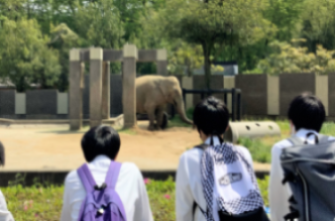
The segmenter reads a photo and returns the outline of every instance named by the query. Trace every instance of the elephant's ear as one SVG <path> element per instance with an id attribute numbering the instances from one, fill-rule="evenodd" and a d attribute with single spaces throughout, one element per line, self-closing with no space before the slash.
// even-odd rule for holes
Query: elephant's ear
<path id="1" fill-rule="evenodd" d="M 163 84 L 157 84 L 157 86 L 165 99 L 168 100 L 172 99 L 170 98 L 172 97 L 170 92 L 169 91 L 167 86 Z"/>

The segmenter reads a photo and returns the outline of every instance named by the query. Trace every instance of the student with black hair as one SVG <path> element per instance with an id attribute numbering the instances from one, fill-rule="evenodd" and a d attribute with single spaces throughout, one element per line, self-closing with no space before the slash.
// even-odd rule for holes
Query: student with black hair
<path id="1" fill-rule="evenodd" d="M 92 190 L 97 192 L 105 193 L 102 191 L 114 185 L 107 182 L 110 172 L 112 177 L 116 182 L 114 189 L 120 200 L 116 206 L 123 207 L 122 215 L 125 215 L 124 220 L 131 221 L 152 221 L 153 219 L 147 194 L 146 189 L 142 175 L 140 171 L 134 163 L 117 163 L 115 160 L 119 152 L 121 143 L 119 135 L 112 127 L 106 126 L 99 126 L 91 129 L 83 136 L 81 143 L 83 153 L 87 163 L 77 170 L 70 172 L 67 176 L 65 182 L 65 187 L 63 201 L 63 207 L 61 217 L 61 221 L 77 221 L 84 212 L 83 208 L 87 194 L 86 190 L 87 186 L 83 180 L 80 172 L 82 168 L 86 168 L 86 172 L 90 174 L 92 181 L 96 184 Z M 113 165 L 120 166 L 117 171 L 110 171 Z M 104 214 L 105 208 L 100 208 L 97 212 Z"/>
<path id="2" fill-rule="evenodd" d="M 301 141 L 305 141 L 309 144 L 315 144 L 315 136 L 307 136 L 311 134 L 318 136 L 323 124 L 325 120 L 326 114 L 324 106 L 319 98 L 309 93 L 304 93 L 294 98 L 289 107 L 288 112 L 288 118 L 290 122 L 290 132 L 293 137 L 298 137 Z M 284 149 L 292 147 L 294 145 L 290 140 L 286 139 L 275 144 L 272 149 L 272 155 L 270 179 L 269 190 L 269 198 L 271 209 L 271 221 L 283 221 L 285 216 L 290 213 L 289 206 L 289 200 L 292 195 L 292 193 L 288 183 L 283 184 L 284 174 L 281 164 L 280 157 Z M 328 140 L 333 140 L 333 137 L 329 137 Z"/>
<path id="3" fill-rule="evenodd" d="M 8 211 L 6 201 L 4 197 L 4 196 L 0 190 L 0 221 L 14 221 L 14 219 L 11 213 Z M 5 165 L 5 150 L 3 145 L 0 141 L 0 167 Z"/>
<path id="4" fill-rule="evenodd" d="M 240 146 L 236 146 L 230 143 L 224 142 L 224 134 L 229 124 L 229 113 L 227 108 L 222 101 L 214 97 L 209 97 L 198 104 L 195 108 L 193 117 L 194 125 L 198 131 L 202 144 L 183 153 L 180 159 L 176 179 L 176 220 L 179 221 L 231 221 L 229 220 L 259 221 L 268 220 L 263 208 L 263 203 L 254 172 L 252 158 L 248 150 L 244 147 Z"/>

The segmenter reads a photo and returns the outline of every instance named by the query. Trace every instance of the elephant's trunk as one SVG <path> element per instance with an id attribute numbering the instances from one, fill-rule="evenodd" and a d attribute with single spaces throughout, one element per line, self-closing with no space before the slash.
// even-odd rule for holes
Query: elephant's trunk
<path id="1" fill-rule="evenodd" d="M 185 115 L 185 110 L 184 103 L 182 98 L 178 99 L 175 102 L 176 108 L 179 115 L 183 122 L 184 121 L 185 123 L 192 124 L 193 124 L 193 122 L 187 118 L 186 113 Z"/>

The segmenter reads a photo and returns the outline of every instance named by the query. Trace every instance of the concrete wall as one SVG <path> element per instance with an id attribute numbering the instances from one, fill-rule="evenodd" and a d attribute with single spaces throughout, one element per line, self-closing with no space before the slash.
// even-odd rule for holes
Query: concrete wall
<path id="1" fill-rule="evenodd" d="M 335 116 L 335 73 L 327 76 L 320 76 L 312 74 L 283 74 L 278 76 L 258 75 L 241 75 L 234 77 L 212 76 L 211 85 L 212 89 L 234 88 L 234 87 L 242 89 L 242 114 L 250 116 L 286 116 L 289 104 L 294 97 L 302 93 L 307 91 L 317 95 L 322 101 L 324 105 L 328 116 L 334 118 Z M 19 93 L 12 89 L 0 90 L 0 118 L 19 119 L 67 119 L 69 110 L 69 100 L 68 93 L 60 93 L 56 90 L 36 90 Z M 110 93 L 110 113 L 111 117 L 115 117 L 123 113 L 122 98 L 122 75 L 111 75 L 110 82 L 111 86 Z M 206 89 L 205 76 L 182 77 L 178 76 L 182 88 L 189 89 Z M 89 119 L 89 75 L 85 75 L 85 85 L 83 92 L 83 111 L 84 119 Z M 192 108 L 201 100 L 200 95 L 187 94 L 186 99 L 186 109 Z M 231 111 L 231 97 L 227 96 L 227 106 Z M 223 95 L 214 95 L 222 99 Z"/>
<path id="2" fill-rule="evenodd" d="M 15 90 L 0 90 L 0 113 L 2 117 L 10 116 L 15 115 Z"/>
<path id="3" fill-rule="evenodd" d="M 240 88 L 242 91 L 242 112 L 243 114 L 252 115 L 263 115 L 268 112 L 267 111 L 267 75 L 238 75 L 236 78 L 236 88 Z"/>
<path id="4" fill-rule="evenodd" d="M 33 90 L 31 91 L 27 91 L 26 94 L 26 114 L 30 116 L 31 118 L 36 119 L 46 119 L 51 117 L 57 115 L 57 95 L 58 91 L 56 90 Z"/>
<path id="5" fill-rule="evenodd" d="M 280 100 L 279 98 L 280 108 L 280 115 L 285 116 L 287 115 L 287 111 L 290 103 L 294 97 L 304 92 L 310 92 L 314 94 L 315 94 L 315 74 L 281 74 L 282 75 L 279 75 Z"/>

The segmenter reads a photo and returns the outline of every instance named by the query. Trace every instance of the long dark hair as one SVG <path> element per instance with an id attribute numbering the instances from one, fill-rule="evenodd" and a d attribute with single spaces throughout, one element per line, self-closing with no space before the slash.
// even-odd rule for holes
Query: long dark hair
<path id="1" fill-rule="evenodd" d="M 5 152 L 3 144 L 0 142 L 0 166 L 4 166 L 5 164 Z"/>

